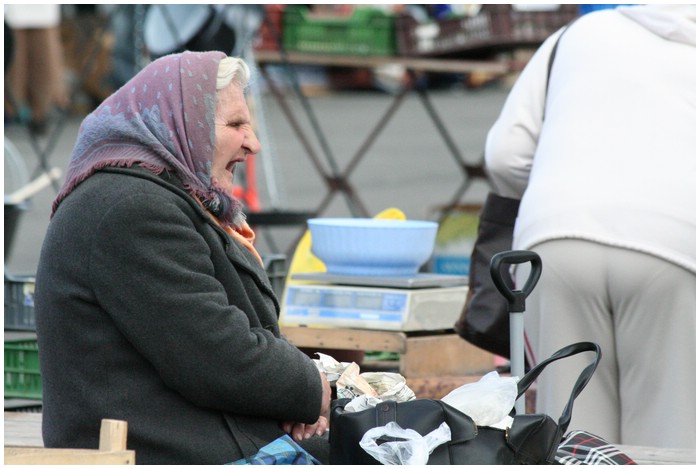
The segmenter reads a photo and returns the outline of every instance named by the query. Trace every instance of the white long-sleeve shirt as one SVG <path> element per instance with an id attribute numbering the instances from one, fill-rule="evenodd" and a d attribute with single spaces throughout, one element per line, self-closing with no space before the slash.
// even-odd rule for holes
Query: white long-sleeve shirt
<path id="1" fill-rule="evenodd" d="M 527 249 L 548 239 L 578 238 L 650 253 L 695 272 L 696 88 L 695 5 L 648 5 L 600 11 L 583 16 L 570 27 L 561 39 L 551 73 L 543 120 L 548 55 L 559 33 L 546 40 L 522 72 L 510 93 L 499 117 L 488 134 L 485 151 L 487 171 L 499 194 L 522 199 L 514 233 L 513 249 Z"/>

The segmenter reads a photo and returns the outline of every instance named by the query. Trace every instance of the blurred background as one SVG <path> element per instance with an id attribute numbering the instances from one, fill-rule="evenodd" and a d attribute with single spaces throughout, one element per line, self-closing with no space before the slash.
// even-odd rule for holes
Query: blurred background
<path id="1" fill-rule="evenodd" d="M 5 192 L 5 274 L 34 274 L 53 199 L 60 186 L 82 118 L 154 58 L 177 51 L 215 49 L 246 58 L 255 71 L 248 98 L 263 151 L 237 174 L 238 195 L 245 203 L 260 253 L 290 257 L 311 216 L 368 217 L 392 206 L 403 211 L 408 218 L 440 221 L 441 226 L 431 270 L 447 273 L 466 273 L 479 208 L 489 189 L 480 163 L 486 135 L 519 71 L 546 37 L 576 17 L 593 9 L 609 6 L 543 4 L 375 5 L 166 5 L 4 5 L 5 60 L 4 182 Z"/>

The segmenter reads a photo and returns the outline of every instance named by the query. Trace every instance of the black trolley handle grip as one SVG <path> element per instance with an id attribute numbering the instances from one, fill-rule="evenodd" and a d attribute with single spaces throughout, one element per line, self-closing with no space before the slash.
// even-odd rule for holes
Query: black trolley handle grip
<path id="1" fill-rule="evenodd" d="M 540 277 L 542 270 L 542 263 L 538 254 L 532 251 L 518 250 L 497 253 L 492 257 L 490 265 L 490 273 L 495 286 L 508 302 L 509 307 L 508 312 L 525 312 L 525 298 L 531 293 Z M 531 266 L 530 274 L 522 290 L 511 290 L 506 282 L 501 268 L 502 264 L 520 264 L 530 262 Z M 506 274 L 509 275 L 506 269 Z"/>

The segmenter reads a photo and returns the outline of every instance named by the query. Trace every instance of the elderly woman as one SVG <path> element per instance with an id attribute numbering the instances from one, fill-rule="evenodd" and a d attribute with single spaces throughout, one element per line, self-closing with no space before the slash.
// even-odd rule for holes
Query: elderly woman
<path id="1" fill-rule="evenodd" d="M 181 53 L 155 60 L 83 120 L 63 188 L 54 203 L 52 217 L 42 250 L 36 281 L 37 329 L 43 387 L 43 436 L 46 447 L 97 448 L 101 418 L 123 419 L 129 423 L 128 448 L 135 450 L 139 464 L 224 464 L 252 455 L 266 444 L 287 433 L 324 463 L 327 457 L 326 433 L 331 391 L 325 376 L 317 370 L 313 361 L 284 339 L 278 326 L 279 305 L 253 243 L 254 235 L 245 221 L 241 203 L 232 197 L 233 169 L 260 150 L 243 92 L 250 74 L 246 63 L 218 52 Z"/>

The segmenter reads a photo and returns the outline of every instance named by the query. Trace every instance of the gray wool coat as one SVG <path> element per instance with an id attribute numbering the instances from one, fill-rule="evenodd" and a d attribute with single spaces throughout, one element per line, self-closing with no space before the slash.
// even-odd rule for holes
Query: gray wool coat
<path id="1" fill-rule="evenodd" d="M 101 418 L 120 419 L 128 421 L 128 448 L 134 450 L 138 464 L 224 464 L 252 454 L 268 442 L 282 435 L 279 421 L 316 422 L 321 404 L 321 381 L 313 361 L 281 337 L 278 325 L 279 304 L 263 268 L 254 256 L 221 229 L 171 175 L 156 176 L 140 168 L 105 168 L 86 179 L 62 202 L 49 225 L 37 270 L 35 302 L 40 365 L 43 387 L 43 436 L 46 447 L 97 448 Z"/>

